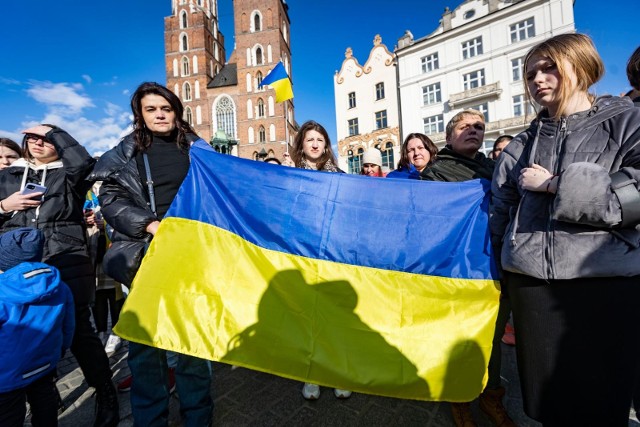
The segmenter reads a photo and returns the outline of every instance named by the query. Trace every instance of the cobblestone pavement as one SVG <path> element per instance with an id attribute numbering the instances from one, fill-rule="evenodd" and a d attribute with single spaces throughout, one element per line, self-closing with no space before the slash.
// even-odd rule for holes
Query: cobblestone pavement
<path id="1" fill-rule="evenodd" d="M 343 400 L 336 399 L 330 389 L 323 387 L 320 399 L 312 402 L 305 401 L 300 392 L 302 383 L 242 368 L 232 369 L 229 365 L 215 363 L 212 391 L 215 401 L 213 422 L 214 426 L 398 426 L 448 427 L 454 425 L 448 403 L 414 401 L 366 395 L 354 393 L 351 398 Z M 58 384 L 66 409 L 59 417 L 60 427 L 79 427 L 92 426 L 95 401 L 92 389 L 88 388 L 73 356 L 68 352 L 59 367 L 60 378 Z M 507 389 L 505 404 L 514 421 L 521 427 L 537 427 L 542 425 L 527 417 L 523 411 L 517 374 L 514 348 L 503 345 L 503 382 Z M 125 345 L 110 358 L 115 383 L 130 373 L 126 361 L 127 349 Z M 133 426 L 128 393 L 121 393 L 119 397 L 122 418 L 119 427 Z M 171 426 L 180 426 L 178 407 L 178 398 L 175 393 L 170 401 Z M 471 406 L 479 426 L 484 427 L 493 425 L 481 412 L 476 401 Z M 629 426 L 640 427 L 632 411 Z"/>

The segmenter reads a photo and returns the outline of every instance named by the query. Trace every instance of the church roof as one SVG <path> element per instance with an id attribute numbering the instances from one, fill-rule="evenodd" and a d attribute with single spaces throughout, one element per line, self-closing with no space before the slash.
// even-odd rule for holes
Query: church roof
<path id="1" fill-rule="evenodd" d="M 207 86 L 207 88 L 212 88 L 230 86 L 234 86 L 238 84 L 237 77 L 237 63 L 227 63 L 220 71 L 211 81 Z"/>

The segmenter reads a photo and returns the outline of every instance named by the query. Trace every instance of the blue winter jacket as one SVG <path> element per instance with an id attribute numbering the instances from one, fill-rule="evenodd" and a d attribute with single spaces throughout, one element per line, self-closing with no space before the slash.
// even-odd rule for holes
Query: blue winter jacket
<path id="1" fill-rule="evenodd" d="M 411 163 L 408 168 L 400 168 L 390 172 L 387 174 L 386 178 L 405 179 L 411 179 L 420 180 L 420 173 Z"/>
<path id="2" fill-rule="evenodd" d="M 75 321 L 73 296 L 67 285 L 60 280 L 60 272 L 55 268 L 43 263 L 23 263 L 0 274 L 0 393 L 19 389 L 24 387 L 53 370 L 61 357 L 63 351 L 70 347 L 73 336 Z"/>

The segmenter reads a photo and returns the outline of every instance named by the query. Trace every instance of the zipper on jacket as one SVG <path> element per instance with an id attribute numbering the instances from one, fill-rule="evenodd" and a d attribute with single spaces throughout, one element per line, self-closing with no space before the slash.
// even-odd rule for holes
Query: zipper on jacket
<path id="1" fill-rule="evenodd" d="M 547 269 L 547 275 L 550 280 L 555 279 L 555 269 L 553 263 L 554 256 L 553 239 L 553 222 L 552 218 L 553 208 L 553 200 L 549 200 L 548 207 L 548 217 L 545 237 L 547 241 L 546 243 Z M 561 160 L 564 149 L 564 141 L 567 128 L 567 117 L 561 117 L 560 122 L 560 127 L 558 136 L 555 140 L 553 153 L 554 157 L 551 165 L 555 175 L 559 174 L 561 166 Z"/>

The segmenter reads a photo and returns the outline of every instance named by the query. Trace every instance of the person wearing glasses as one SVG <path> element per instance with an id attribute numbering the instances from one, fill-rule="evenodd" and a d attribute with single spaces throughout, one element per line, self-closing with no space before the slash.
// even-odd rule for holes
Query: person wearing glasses
<path id="1" fill-rule="evenodd" d="M 89 386 L 96 388 L 97 404 L 94 426 L 116 426 L 119 420 L 119 407 L 107 356 L 90 320 L 90 305 L 94 299 L 95 285 L 94 271 L 86 244 L 83 208 L 85 196 L 92 183 L 86 179 L 93 168 L 95 161 L 83 146 L 65 131 L 55 126 L 46 124 L 24 130 L 23 157 L 0 171 L 0 234 L 23 227 L 39 228 L 45 236 L 43 262 L 58 268 L 62 279 L 71 289 L 74 299 L 76 324 L 71 349 L 81 368 Z M 41 190 L 34 192 L 27 191 L 34 188 Z"/>

